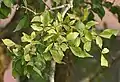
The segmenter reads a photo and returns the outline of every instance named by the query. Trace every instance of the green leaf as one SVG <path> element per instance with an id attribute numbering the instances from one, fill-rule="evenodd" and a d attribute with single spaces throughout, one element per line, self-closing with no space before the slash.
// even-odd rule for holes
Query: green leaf
<path id="1" fill-rule="evenodd" d="M 82 50 L 80 47 L 71 47 L 70 45 L 70 48 L 72 52 L 75 56 L 83 58 L 88 57 L 92 57 L 88 54 L 87 54 L 83 51 Z"/>
<path id="2" fill-rule="evenodd" d="M 57 40 L 59 43 L 66 42 L 67 42 L 66 38 L 60 35 L 57 39 Z"/>
<path id="3" fill-rule="evenodd" d="M 33 22 L 41 22 L 40 16 L 36 16 L 30 21 Z"/>
<path id="4" fill-rule="evenodd" d="M 58 12 L 57 16 L 59 21 L 62 22 L 63 20 L 62 15 Z"/>
<path id="5" fill-rule="evenodd" d="M 45 11 L 40 17 L 42 18 L 40 18 L 42 23 L 43 23 L 44 26 L 47 26 L 51 21 L 51 19 L 49 11 Z"/>
<path id="6" fill-rule="evenodd" d="M 6 46 L 11 47 L 16 45 L 12 40 L 8 39 L 2 39 L 3 42 Z"/>
<path id="7" fill-rule="evenodd" d="M 31 58 L 29 54 L 25 55 L 24 56 L 25 61 L 27 61 L 27 62 L 31 60 Z"/>
<path id="8" fill-rule="evenodd" d="M 43 53 L 43 56 L 46 61 L 48 61 L 52 60 L 52 55 L 51 57 L 50 53 Z"/>
<path id="9" fill-rule="evenodd" d="M 42 31 L 44 29 L 42 27 L 36 24 L 32 24 L 31 27 L 34 29 L 32 30 L 38 31 Z"/>
<path id="10" fill-rule="evenodd" d="M 85 25 L 80 21 L 79 20 L 76 24 L 76 26 L 75 26 L 77 30 L 79 30 L 83 31 L 85 29 Z"/>
<path id="11" fill-rule="evenodd" d="M 74 44 L 77 48 L 79 46 L 81 41 L 80 42 L 80 38 L 76 38 L 74 42 Z"/>
<path id="12" fill-rule="evenodd" d="M 108 67 L 108 62 L 102 54 L 101 56 L 101 66 L 105 66 Z"/>
<path id="13" fill-rule="evenodd" d="M 102 50 L 102 54 L 104 54 L 109 53 L 109 49 L 105 48 Z"/>
<path id="14" fill-rule="evenodd" d="M 82 21 L 85 21 L 87 18 L 89 14 L 89 12 L 87 8 L 85 8 L 84 11 L 84 15 Z"/>
<path id="15" fill-rule="evenodd" d="M 68 46 L 64 43 L 63 42 L 60 46 L 63 52 L 64 51 L 65 52 L 68 48 Z"/>
<path id="16" fill-rule="evenodd" d="M 36 37 L 36 33 L 33 31 L 31 34 L 31 40 L 35 39 Z"/>
<path id="17" fill-rule="evenodd" d="M 87 21 L 86 28 L 89 29 L 93 26 L 99 23 L 95 21 L 89 21 L 88 23 Z"/>
<path id="18" fill-rule="evenodd" d="M 105 30 L 101 33 L 100 34 L 101 37 L 110 39 L 112 35 L 116 35 L 115 36 L 117 35 L 119 31 L 117 30 L 111 29 L 107 29 Z"/>
<path id="19" fill-rule="evenodd" d="M 91 50 L 91 42 L 88 42 L 84 43 L 84 50 L 89 51 Z"/>
<path id="20" fill-rule="evenodd" d="M 72 32 L 67 35 L 67 40 L 74 40 L 78 37 L 79 33 L 75 32 Z"/>
<path id="21" fill-rule="evenodd" d="M 36 73 L 38 73 L 42 78 L 42 73 L 41 72 L 38 68 L 34 66 L 33 69 Z"/>
<path id="22" fill-rule="evenodd" d="M 88 31 L 85 32 L 85 37 L 88 41 L 92 41 L 92 34 Z"/>
<path id="23" fill-rule="evenodd" d="M 76 20 L 73 20 L 69 22 L 70 27 L 71 26 L 75 24 Z"/>
<path id="24" fill-rule="evenodd" d="M 62 55 L 56 50 L 50 50 L 50 52 L 52 56 L 55 61 L 55 62 L 60 63 L 61 63 L 61 62 L 63 58 L 63 53 Z"/>
<path id="25" fill-rule="evenodd" d="M 96 44 L 101 48 L 102 48 L 103 42 L 102 38 L 98 36 L 96 38 Z"/>
<path id="26" fill-rule="evenodd" d="M 17 26 L 15 30 L 13 31 L 15 32 L 21 30 L 23 27 L 24 29 L 27 21 L 28 23 L 28 17 L 25 15 L 20 21 Z"/>
<path id="27" fill-rule="evenodd" d="M 74 19 L 79 20 L 79 16 L 78 18 L 75 14 L 71 14 L 67 13 L 70 18 L 70 19 Z"/>
<path id="28" fill-rule="evenodd" d="M 49 34 L 57 34 L 57 32 L 53 29 L 51 29 L 47 31 Z"/>
<path id="29" fill-rule="evenodd" d="M 12 0 L 3 0 L 3 3 L 8 7 L 12 7 L 13 3 L 12 5 Z"/>
<path id="30" fill-rule="evenodd" d="M 55 35 L 49 35 L 44 37 L 44 41 L 46 41 L 54 36 Z"/>
<path id="31" fill-rule="evenodd" d="M 52 48 L 53 44 L 52 42 L 50 45 L 48 45 L 44 52 L 45 54 L 47 52 Z"/>

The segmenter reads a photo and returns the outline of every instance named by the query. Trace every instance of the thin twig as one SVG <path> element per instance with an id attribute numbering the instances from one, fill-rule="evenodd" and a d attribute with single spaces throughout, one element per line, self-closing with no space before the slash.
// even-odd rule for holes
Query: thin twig
<path id="1" fill-rule="evenodd" d="M 65 4 L 63 5 L 51 8 L 50 11 L 51 11 L 63 8 L 67 6 L 69 4 Z"/>
<path id="2" fill-rule="evenodd" d="M 47 3 L 43 0 L 42 0 L 45 5 L 46 5 L 48 9 L 51 9 Z"/>
<path id="3" fill-rule="evenodd" d="M 73 0 L 70 0 L 70 2 L 63 12 L 62 17 L 64 17 L 68 10 L 73 7 Z"/>
<path id="4" fill-rule="evenodd" d="M 35 12 L 31 9 L 27 7 L 23 6 L 20 7 L 26 9 L 36 15 L 38 13 Z"/>

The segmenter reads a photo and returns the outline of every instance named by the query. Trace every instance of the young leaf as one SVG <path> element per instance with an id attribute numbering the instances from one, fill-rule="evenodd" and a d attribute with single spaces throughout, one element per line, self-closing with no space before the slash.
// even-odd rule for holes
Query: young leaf
<path id="1" fill-rule="evenodd" d="M 103 54 L 109 53 L 109 50 L 106 48 L 105 47 L 102 51 L 102 55 Z"/>
<path id="2" fill-rule="evenodd" d="M 78 37 L 79 33 L 75 32 L 72 32 L 67 35 L 67 40 L 74 40 Z"/>
<path id="3" fill-rule="evenodd" d="M 101 48 L 102 48 L 103 42 L 102 38 L 98 36 L 96 38 L 96 44 Z"/>
<path id="4" fill-rule="evenodd" d="M 6 46 L 11 47 L 16 45 L 12 40 L 8 39 L 4 39 L 2 40 L 3 42 Z"/>
<path id="5" fill-rule="evenodd" d="M 101 66 L 105 66 L 108 67 L 108 62 L 102 54 L 101 56 Z"/>
<path id="6" fill-rule="evenodd" d="M 91 50 L 91 42 L 88 42 L 84 43 L 84 50 L 89 51 Z"/>

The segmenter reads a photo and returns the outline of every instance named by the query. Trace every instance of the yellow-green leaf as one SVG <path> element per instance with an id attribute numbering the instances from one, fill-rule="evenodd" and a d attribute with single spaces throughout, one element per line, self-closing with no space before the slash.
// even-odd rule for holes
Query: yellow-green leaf
<path id="1" fill-rule="evenodd" d="M 2 40 L 3 42 L 6 46 L 11 47 L 16 45 L 12 40 L 8 39 L 4 39 Z"/>
<path id="2" fill-rule="evenodd" d="M 109 53 L 109 49 L 105 48 L 102 50 L 102 54 L 104 54 Z"/>
<path id="3" fill-rule="evenodd" d="M 67 35 L 67 40 L 74 40 L 78 37 L 79 33 L 75 32 L 72 32 Z"/>
<path id="4" fill-rule="evenodd" d="M 96 38 L 96 44 L 101 48 L 102 48 L 103 42 L 102 38 L 98 36 Z"/>
<path id="5" fill-rule="evenodd" d="M 108 62 L 102 54 L 101 56 L 101 66 L 105 66 L 108 67 Z"/>
<path id="6" fill-rule="evenodd" d="M 48 45 L 44 52 L 45 54 L 47 52 L 52 48 L 53 44 L 52 42 L 50 45 Z"/>
<path id="7" fill-rule="evenodd" d="M 30 61 L 31 59 L 30 55 L 28 54 L 26 55 L 24 55 L 25 62 L 26 61 Z"/>
<path id="8" fill-rule="evenodd" d="M 84 50 L 89 51 L 91 50 L 91 42 L 88 42 L 84 43 Z"/>

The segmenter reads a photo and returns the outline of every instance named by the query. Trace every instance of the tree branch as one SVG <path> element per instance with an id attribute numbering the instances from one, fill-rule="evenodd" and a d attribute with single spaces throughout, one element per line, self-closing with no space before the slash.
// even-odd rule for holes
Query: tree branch
<path id="1" fill-rule="evenodd" d="M 50 82 L 56 82 L 54 80 L 55 76 L 55 72 L 56 68 L 55 70 L 56 66 L 56 62 L 53 60 L 51 60 L 51 67 L 49 79 Z"/>
<path id="2" fill-rule="evenodd" d="M 18 9 L 18 4 L 14 5 L 11 9 L 11 13 L 8 15 L 8 17 L 4 19 L 0 19 L 0 28 L 5 28 L 11 21 L 15 14 L 17 9 Z"/>

